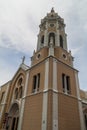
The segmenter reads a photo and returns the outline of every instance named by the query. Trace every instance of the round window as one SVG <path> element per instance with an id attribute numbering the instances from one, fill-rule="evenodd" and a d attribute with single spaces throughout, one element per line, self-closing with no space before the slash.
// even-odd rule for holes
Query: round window
<path id="1" fill-rule="evenodd" d="M 39 59 L 41 56 L 40 52 L 39 55 L 38 53 L 36 58 Z"/>
<path id="2" fill-rule="evenodd" d="M 66 59 L 67 59 L 67 57 L 64 53 L 63 55 L 63 58 Z"/>

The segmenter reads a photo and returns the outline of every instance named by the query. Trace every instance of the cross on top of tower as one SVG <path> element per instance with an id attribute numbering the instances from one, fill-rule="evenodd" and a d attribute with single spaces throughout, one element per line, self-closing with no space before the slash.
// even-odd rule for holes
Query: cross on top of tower
<path id="1" fill-rule="evenodd" d="M 22 64 L 24 64 L 25 58 L 25 56 L 23 56 L 22 59 Z"/>
<path id="2" fill-rule="evenodd" d="M 56 12 L 54 11 L 54 7 L 52 7 L 51 12 L 52 13 Z"/>

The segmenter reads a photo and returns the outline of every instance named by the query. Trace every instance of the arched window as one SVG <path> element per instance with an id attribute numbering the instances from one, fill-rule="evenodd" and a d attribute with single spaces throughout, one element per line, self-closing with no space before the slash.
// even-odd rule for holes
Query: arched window
<path id="1" fill-rule="evenodd" d="M 15 99 L 19 98 L 18 97 L 18 88 L 16 88 L 15 91 Z"/>
<path id="2" fill-rule="evenodd" d="M 22 93 L 23 89 L 22 91 L 22 85 L 19 89 L 19 98 L 22 98 Z"/>
<path id="3" fill-rule="evenodd" d="M 60 37 L 60 47 L 64 48 L 63 47 L 63 39 L 61 35 L 60 35 L 59 39 Z"/>
<path id="4" fill-rule="evenodd" d="M 55 45 L 55 34 L 54 33 L 50 33 L 49 36 L 49 40 L 48 38 L 49 43 L 52 42 L 53 42 L 53 45 Z"/>
<path id="5" fill-rule="evenodd" d="M 44 34 L 41 38 L 41 44 L 44 44 Z"/>
<path id="6" fill-rule="evenodd" d="M 23 80 L 22 79 L 21 77 L 18 82 L 18 86 L 20 86 L 21 85 Z"/>

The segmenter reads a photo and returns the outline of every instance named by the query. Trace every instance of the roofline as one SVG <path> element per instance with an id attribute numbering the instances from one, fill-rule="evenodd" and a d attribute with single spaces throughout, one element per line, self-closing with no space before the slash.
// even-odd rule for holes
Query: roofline
<path id="1" fill-rule="evenodd" d="M 3 87 L 7 84 L 11 83 L 12 80 L 10 80 L 0 86 L 1 87 Z"/>

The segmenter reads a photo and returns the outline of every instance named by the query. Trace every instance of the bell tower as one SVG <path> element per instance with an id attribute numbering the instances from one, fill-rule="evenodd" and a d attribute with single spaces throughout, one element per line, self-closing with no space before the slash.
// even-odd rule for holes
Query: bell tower
<path id="1" fill-rule="evenodd" d="M 56 48 L 54 47 L 59 47 L 59 46 L 66 50 L 67 50 L 67 45 L 66 36 L 67 36 L 65 32 L 65 28 L 64 19 L 63 19 L 56 13 L 55 12 L 53 8 L 52 8 L 51 12 L 47 14 L 47 15 L 43 20 L 42 18 L 41 23 L 39 27 L 40 27 L 40 31 L 38 37 L 37 51 L 38 50 L 39 50 L 44 47 L 47 46 L 45 47 L 50 47 L 50 43 L 52 39 L 53 41 L 53 47 Z"/>
<path id="2" fill-rule="evenodd" d="M 64 19 L 59 16 L 54 10 L 54 8 L 52 8 L 50 13 L 47 13 L 47 17 L 46 15 L 41 21 L 41 24 L 39 25 L 40 29 L 38 36 L 37 46 L 36 53 L 35 50 L 31 59 L 31 65 L 34 65 L 35 64 L 42 59 L 46 58 L 47 56 L 51 56 L 51 55 L 56 57 L 56 58 L 61 60 L 62 62 L 66 63 L 71 66 L 73 66 L 73 57 L 71 55 L 71 51 L 68 52 L 67 43 L 67 34 L 65 32 L 65 28 Z M 36 60 L 39 59 L 38 61 Z M 36 57 L 38 58 L 35 58 Z"/>
<path id="3" fill-rule="evenodd" d="M 31 66 L 29 69 L 29 77 L 28 81 L 27 92 L 25 100 L 25 106 L 23 124 L 22 122 L 23 127 L 22 130 L 25 130 L 25 126 L 27 129 L 38 130 L 85 130 L 85 126 L 84 125 L 82 109 L 81 102 L 79 94 L 79 90 L 78 71 L 73 66 L 73 58 L 71 54 L 71 51 L 68 51 L 67 42 L 67 36 L 65 32 L 65 26 L 64 19 L 59 16 L 58 13 L 55 12 L 53 8 L 52 8 L 50 13 L 49 13 L 41 20 L 40 29 L 38 36 L 37 47 L 36 52 L 34 49 L 33 55 L 31 58 Z"/>

